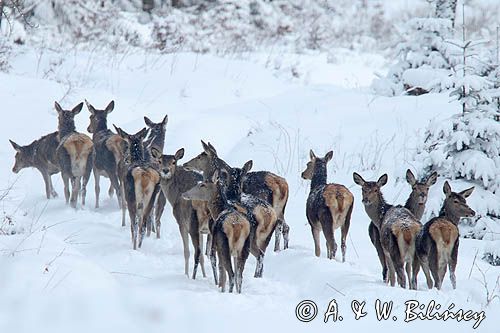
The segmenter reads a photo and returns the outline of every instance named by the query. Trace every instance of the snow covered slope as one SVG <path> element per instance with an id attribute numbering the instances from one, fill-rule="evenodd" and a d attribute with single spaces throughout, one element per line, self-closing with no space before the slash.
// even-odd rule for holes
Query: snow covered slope
<path id="1" fill-rule="evenodd" d="M 383 189 L 387 202 L 404 203 L 411 189 L 404 179 L 413 151 L 430 119 L 446 117 L 460 109 L 445 95 L 430 94 L 418 97 L 376 98 L 365 88 L 382 62 L 379 57 L 354 55 L 339 49 L 338 64 L 328 64 L 324 57 L 283 55 L 283 59 L 269 62 L 269 55 L 250 55 L 244 58 L 223 58 L 185 53 L 164 56 L 139 53 L 125 56 L 81 52 L 43 53 L 27 50 L 16 58 L 10 74 L 0 74 L 2 106 L 0 128 L 0 188 L 13 188 L 1 202 L 3 223 L 0 230 L 16 231 L 16 235 L 0 235 L 0 331 L 5 332 L 102 332 L 110 330 L 124 332 L 258 331 L 285 330 L 289 332 L 367 329 L 388 332 L 432 330 L 442 329 L 470 333 L 475 321 L 404 321 L 406 300 L 416 300 L 426 304 L 433 299 L 446 310 L 453 302 L 455 309 L 485 311 L 486 317 L 477 330 L 481 332 L 498 332 L 499 297 L 487 307 L 487 291 L 499 294 L 495 286 L 500 270 L 481 261 L 483 241 L 461 240 L 455 291 L 446 277 L 442 291 L 426 289 L 423 274 L 419 275 L 419 291 L 388 287 L 382 282 L 378 260 L 367 234 L 368 220 L 361 203 L 360 189 L 352 182 L 352 171 L 359 172 L 366 179 L 374 179 L 387 172 L 390 181 Z M 114 98 L 116 106 L 108 121 L 132 133 L 144 127 L 143 116 L 159 121 L 165 114 L 169 115 L 165 153 L 171 153 L 183 146 L 186 150 L 185 162 L 201 151 L 200 139 L 209 140 L 231 165 L 240 166 L 249 159 L 254 160 L 254 170 L 269 170 L 286 177 L 290 186 L 290 199 L 285 213 L 290 229 L 290 250 L 266 254 L 264 279 L 253 279 L 254 258 L 248 260 L 241 295 L 219 293 L 210 277 L 191 280 L 184 276 L 181 240 L 168 206 L 164 215 L 162 240 L 146 239 L 140 251 L 131 250 L 129 227 L 122 228 L 116 200 L 101 194 L 101 209 L 94 209 L 93 181 L 89 182 L 86 207 L 75 211 L 64 204 L 61 177 L 52 177 L 60 198 L 47 201 L 44 195 L 42 178 L 35 170 L 24 170 L 18 175 L 11 174 L 14 152 L 6 139 L 25 144 L 55 129 L 57 122 L 53 100 L 68 108 L 86 99 L 101 108 Z M 320 156 L 333 148 L 334 156 L 328 167 L 329 181 L 346 185 L 355 194 L 355 204 L 347 246 L 346 263 L 326 260 L 324 242 L 321 259 L 314 256 L 312 239 L 305 215 L 305 203 L 310 184 L 300 178 L 311 148 Z M 316 301 L 320 312 L 311 323 L 301 323 L 295 316 L 296 304 L 305 299 Z M 375 299 L 394 302 L 393 314 L 398 320 L 377 321 L 374 309 Z M 343 321 L 323 323 L 323 315 L 331 299 L 336 299 Z M 430 191 L 429 210 L 441 206 L 443 178 Z M 350 308 L 353 300 L 366 301 L 367 317 L 356 320 Z M 85 108 L 77 118 L 77 128 L 84 133 L 88 123 L 88 112 Z M 452 188 L 462 190 L 467 184 L 452 181 Z M 295 78 L 293 68 L 298 68 L 300 76 Z M 474 193 L 468 202 L 474 207 Z"/>

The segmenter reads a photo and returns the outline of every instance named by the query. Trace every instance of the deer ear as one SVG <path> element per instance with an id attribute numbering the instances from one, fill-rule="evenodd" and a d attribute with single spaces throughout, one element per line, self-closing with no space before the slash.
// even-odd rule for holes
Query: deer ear
<path id="1" fill-rule="evenodd" d="M 19 152 L 20 150 L 21 152 L 21 146 L 19 145 L 13 141 L 9 139 L 9 141 L 15 150 Z"/>
<path id="2" fill-rule="evenodd" d="M 328 151 L 330 152 L 326 153 L 324 158 L 326 162 L 328 162 L 332 159 L 333 155 L 333 151 Z"/>
<path id="3" fill-rule="evenodd" d="M 73 108 L 71 112 L 75 115 L 80 113 L 83 107 L 84 102 L 82 102 L 80 103 L 76 106 Z"/>
<path id="4" fill-rule="evenodd" d="M 364 186 L 364 185 L 366 182 L 358 173 L 354 172 L 353 175 L 353 179 L 356 184 L 360 186 Z"/>
<path id="5" fill-rule="evenodd" d="M 165 116 L 162 122 L 164 128 L 166 128 L 166 126 L 168 122 L 168 115 L 165 115 Z"/>
<path id="6" fill-rule="evenodd" d="M 427 186 L 431 186 L 435 184 L 437 180 L 438 175 L 437 172 L 433 172 L 426 181 Z"/>
<path id="7" fill-rule="evenodd" d="M 475 187 L 471 187 L 471 188 L 464 190 L 458 193 L 460 195 L 464 197 L 464 198 L 468 198 L 472 193 Z"/>
<path id="8" fill-rule="evenodd" d="M 107 106 L 106 105 L 105 111 L 107 114 L 111 113 L 114 109 L 115 104 L 113 99 Z"/>
<path id="9" fill-rule="evenodd" d="M 212 176 L 211 182 L 213 183 L 217 183 L 219 179 L 219 170 L 215 170 Z"/>
<path id="10" fill-rule="evenodd" d="M 444 194 L 448 197 L 452 192 L 451 188 L 448 182 L 449 181 L 445 181 L 444 185 L 443 186 L 443 190 Z"/>
<path id="11" fill-rule="evenodd" d="M 251 160 L 250 160 L 246 162 L 243 167 L 242 170 L 244 174 L 248 173 L 251 169 L 253 165 L 253 161 Z"/>
<path id="12" fill-rule="evenodd" d="M 146 116 L 144 116 L 144 120 L 146 125 L 150 127 L 154 126 L 154 123 Z"/>
<path id="13" fill-rule="evenodd" d="M 95 113 L 95 109 L 85 98 L 85 103 L 90 113 L 93 114 Z"/>
<path id="14" fill-rule="evenodd" d="M 311 160 L 315 160 L 316 158 L 316 156 L 312 149 L 310 149 L 310 158 Z"/>
<path id="15" fill-rule="evenodd" d="M 143 140 L 147 135 L 149 131 L 149 129 L 145 127 L 146 128 L 144 128 L 140 131 L 137 133 L 137 137 L 138 136 Z"/>
<path id="16" fill-rule="evenodd" d="M 217 156 L 217 152 L 214 146 L 209 142 L 208 141 L 208 146 L 211 152 L 211 154 L 215 155 L 216 156 Z"/>
<path id="17" fill-rule="evenodd" d="M 209 147 L 203 140 L 200 140 L 202 145 L 202 147 L 205 153 L 210 154 Z"/>
<path id="18" fill-rule="evenodd" d="M 183 158 L 184 154 L 184 148 L 180 148 L 175 154 L 174 156 L 176 160 L 179 160 Z"/>
<path id="19" fill-rule="evenodd" d="M 387 182 L 388 181 L 388 177 L 387 174 L 385 174 L 381 176 L 377 181 L 377 185 L 380 187 L 384 186 Z"/>
<path id="20" fill-rule="evenodd" d="M 124 139 L 128 138 L 127 137 L 125 132 L 120 128 L 113 124 L 113 126 L 115 129 L 118 135 Z"/>
<path id="21" fill-rule="evenodd" d="M 411 170 L 409 169 L 407 169 L 406 174 L 406 179 L 408 183 L 412 186 L 414 186 L 416 183 L 417 182 L 415 177 Z"/>
<path id="22" fill-rule="evenodd" d="M 56 100 L 54 103 L 54 106 L 56 110 L 58 113 L 62 113 L 63 111 L 62 107 L 60 105 Z"/>
<path id="23" fill-rule="evenodd" d="M 154 158 L 159 160 L 160 158 L 161 160 L 162 154 L 159 150 L 154 147 L 151 147 L 151 154 Z"/>

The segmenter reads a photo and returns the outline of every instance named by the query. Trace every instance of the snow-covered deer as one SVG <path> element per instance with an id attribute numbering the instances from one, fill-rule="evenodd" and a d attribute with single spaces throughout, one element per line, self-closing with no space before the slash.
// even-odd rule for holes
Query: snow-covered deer
<path id="1" fill-rule="evenodd" d="M 122 148 L 123 140 L 120 135 L 113 133 L 107 126 L 107 115 L 112 112 L 114 108 L 114 101 L 111 101 L 104 110 L 97 109 L 87 101 L 85 101 L 90 114 L 90 123 L 86 131 L 92 133 L 93 149 L 93 170 L 95 185 L 95 208 L 99 208 L 100 182 L 100 175 L 110 179 L 111 186 L 108 194 L 112 197 L 113 189 L 116 193 L 120 207 L 122 203 L 122 194 L 121 187 L 118 175 L 118 166 L 123 157 L 123 152 Z"/>
<path id="2" fill-rule="evenodd" d="M 417 237 L 416 244 L 417 254 L 421 263 L 427 282 L 429 289 L 434 286 L 439 290 L 442 285 L 444 277 L 448 267 L 452 285 L 455 290 L 456 287 L 456 280 L 455 271 L 457 263 L 458 250 L 459 246 L 459 233 L 458 224 L 461 217 L 471 217 L 475 215 L 475 211 L 467 205 L 466 200 L 473 192 L 474 187 L 462 191 L 458 193 L 453 192 L 447 180 L 443 187 L 443 191 L 446 197 L 438 217 L 432 219 L 426 223 Z M 431 272 L 434 279 L 434 284 L 431 276 Z"/>
<path id="3" fill-rule="evenodd" d="M 311 180 L 311 186 L 309 195 L 307 200 L 306 211 L 307 218 L 311 228 L 315 246 L 315 256 L 320 257 L 320 241 L 319 236 L 321 229 L 326 239 L 327 247 L 327 256 L 330 260 L 335 258 L 337 247 L 334 237 L 334 231 L 341 227 L 341 241 L 342 261 L 345 262 L 346 246 L 346 240 L 349 229 L 354 200 L 352 193 L 343 185 L 331 183 L 327 185 L 327 163 L 333 158 L 333 151 L 329 151 L 323 158 L 317 157 L 311 149 L 310 151 L 310 160 L 301 175 L 303 179 Z"/>
<path id="4" fill-rule="evenodd" d="M 162 192 L 171 205 L 174 217 L 178 225 L 183 244 L 185 267 L 185 274 L 188 275 L 189 267 L 189 239 L 190 237 L 195 250 L 194 257 L 194 265 L 192 279 L 196 278 L 197 270 L 200 263 L 203 277 L 206 276 L 204 265 L 204 258 L 202 254 L 203 240 L 203 234 L 209 234 L 209 217 L 206 208 L 206 203 L 195 200 L 186 200 L 182 198 L 182 194 L 190 189 L 204 179 L 199 173 L 187 170 L 181 166 L 176 165 L 178 161 L 184 157 L 184 148 L 179 149 L 174 155 L 164 155 L 158 150 L 152 147 L 151 151 L 153 158 L 155 158 L 159 164 L 159 170 L 161 179 L 160 184 Z M 157 218 L 156 232 L 160 233 L 160 219 Z"/>
<path id="5" fill-rule="evenodd" d="M 135 134 L 132 135 L 115 126 L 117 132 L 127 143 L 128 148 L 127 159 L 128 159 L 122 180 L 125 200 L 131 222 L 131 233 L 133 249 L 135 250 L 141 247 L 145 231 L 146 224 L 154 203 L 154 199 L 159 189 L 159 185 L 160 177 L 158 172 L 145 158 L 144 138 L 146 137 L 148 130 L 144 128 Z"/>
<path id="6" fill-rule="evenodd" d="M 371 220 L 369 227 L 369 235 L 373 245 L 376 249 L 382 268 L 383 281 L 387 281 L 387 272 L 386 257 L 381 243 L 380 230 L 384 218 L 381 214 L 387 212 L 393 206 L 386 203 L 381 192 L 381 187 L 385 185 L 387 181 L 387 175 L 381 176 L 377 182 L 366 181 L 358 174 L 354 172 L 353 176 L 355 183 L 362 186 L 363 203 L 367 214 Z M 406 180 L 411 185 L 412 190 L 405 204 L 404 208 L 408 209 L 416 220 L 420 220 L 424 212 L 429 189 L 436 181 L 437 177 L 437 173 L 432 173 L 425 181 L 417 181 L 413 173 L 408 169 L 406 173 Z M 410 287 L 416 287 L 416 274 L 418 274 L 418 267 L 416 261 L 415 266 L 411 271 L 415 271 L 415 277 L 409 278 L 410 282 Z M 408 212 L 404 211 L 403 215 L 408 215 Z M 412 220 L 412 224 L 416 223 Z"/>
<path id="7" fill-rule="evenodd" d="M 81 191 L 82 201 L 82 205 L 85 205 L 86 188 L 92 168 L 93 148 L 93 143 L 90 137 L 76 131 L 74 117 L 83 109 L 83 102 L 74 107 L 72 110 L 63 110 L 59 104 L 55 101 L 55 108 L 58 113 L 58 134 L 59 144 L 56 149 L 56 157 L 62 174 L 66 203 L 70 203 L 71 207 L 76 208 L 78 196 Z M 69 184 L 70 180 L 72 187 L 71 195 L 70 197 Z"/>
<path id="8" fill-rule="evenodd" d="M 274 251 L 280 251 L 280 239 L 283 238 L 284 245 L 284 249 L 288 249 L 289 235 L 289 227 L 285 220 L 284 215 L 289 193 L 289 189 L 287 181 L 283 178 L 275 174 L 268 171 L 256 171 L 254 172 L 249 172 L 244 179 L 242 188 L 243 192 L 261 199 L 267 202 L 272 206 L 276 213 L 278 218 L 275 230 L 275 242 Z M 202 171 L 205 179 L 211 179 L 215 171 L 222 168 L 228 170 L 232 169 L 223 160 L 218 157 L 217 152 L 212 144 L 201 141 L 202 145 L 204 151 L 183 165 L 187 168 Z"/>
<path id="9" fill-rule="evenodd" d="M 208 202 L 208 207 L 214 222 L 211 224 L 210 229 L 213 239 L 211 244 L 212 248 L 210 254 L 215 281 L 224 293 L 225 290 L 226 278 L 226 273 L 229 277 L 229 292 L 232 292 L 234 285 L 236 285 L 236 291 L 241 294 L 242 278 L 243 270 L 250 251 L 251 235 L 251 224 L 242 210 L 227 200 L 226 191 L 226 180 L 223 178 L 228 176 L 226 170 L 222 169 L 221 171 L 217 170 L 214 173 L 211 180 L 206 179 L 182 195 L 187 199 L 196 199 Z M 215 256 L 216 252 L 219 259 L 219 277 L 217 277 Z M 226 174 L 223 176 L 219 176 L 219 172 Z M 234 268 L 232 262 L 232 258 L 234 262 Z"/>
<path id="10" fill-rule="evenodd" d="M 59 144 L 58 132 L 53 132 L 42 137 L 34 141 L 28 145 L 22 146 L 9 139 L 9 141 L 16 151 L 15 160 L 15 164 L 12 169 L 13 172 L 17 174 L 22 169 L 30 167 L 36 168 L 42 175 L 45 185 L 45 190 L 47 199 L 58 196 L 53 186 L 51 176 L 61 171 L 56 156 L 56 149 Z"/>

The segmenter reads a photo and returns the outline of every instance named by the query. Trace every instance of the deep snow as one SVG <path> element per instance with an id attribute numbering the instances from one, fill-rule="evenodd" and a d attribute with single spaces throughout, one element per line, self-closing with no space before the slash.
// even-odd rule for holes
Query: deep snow
<path id="1" fill-rule="evenodd" d="M 452 303 L 458 308 L 486 311 L 486 318 L 477 330 L 481 332 L 498 332 L 495 314 L 500 313 L 500 301 L 498 297 L 487 307 L 481 269 L 491 292 L 500 271 L 481 260 L 484 241 L 461 239 L 457 274 L 458 289 L 453 290 L 447 276 L 442 291 L 427 290 L 423 274 L 419 274 L 419 291 L 411 291 L 388 287 L 382 283 L 378 260 L 367 234 L 368 220 L 361 203 L 360 189 L 352 182 L 352 171 L 358 171 L 366 179 L 374 179 L 387 172 L 390 182 L 382 189 L 388 202 L 404 203 L 411 189 L 404 179 L 404 172 L 411 166 L 412 155 L 430 119 L 447 117 L 460 109 L 446 94 L 430 94 L 418 97 L 375 97 L 367 87 L 384 62 L 380 57 L 339 50 L 333 64 L 320 55 L 255 54 L 225 58 L 187 53 L 164 55 L 144 54 L 112 55 L 74 51 L 61 53 L 27 50 L 16 57 L 10 74 L 0 74 L 2 110 L 0 129 L 0 180 L 2 188 L 13 187 L 1 203 L 4 216 L 10 216 L 16 225 L 3 229 L 16 230 L 17 234 L 0 236 L 0 326 L 1 332 L 52 331 L 166 331 L 219 330 L 223 331 L 302 330 L 368 329 L 389 332 L 447 329 L 459 332 L 470 332 L 474 322 L 426 321 L 403 322 L 405 301 L 415 299 L 423 303 L 434 300 L 446 308 Z M 285 217 L 290 225 L 290 249 L 277 253 L 267 251 L 263 279 L 253 279 L 255 260 L 250 257 L 245 270 L 242 295 L 224 294 L 217 291 L 210 276 L 193 281 L 184 276 L 181 240 L 169 208 L 164 212 L 162 240 L 146 239 L 139 252 L 131 249 L 129 228 L 120 227 L 120 213 L 115 199 L 101 193 L 101 209 L 94 209 L 93 179 L 89 182 L 86 207 L 75 211 L 64 204 L 60 175 L 52 177 L 60 198 L 46 201 L 42 179 L 36 170 L 24 170 L 18 175 L 11 174 L 14 152 L 6 139 L 26 144 L 57 127 L 54 99 L 69 108 L 86 98 L 96 107 L 103 107 L 113 98 L 117 104 L 107 121 L 133 133 L 144 126 L 143 115 L 157 121 L 168 113 L 165 153 L 171 153 L 183 146 L 186 150 L 185 161 L 201 152 L 200 139 L 209 140 L 230 164 L 240 166 L 249 159 L 253 159 L 254 170 L 270 170 L 287 178 L 291 189 Z M 326 260 L 324 240 L 321 259 L 314 257 L 312 237 L 305 216 L 305 203 L 310 184 L 300 178 L 312 147 L 318 156 L 333 148 L 334 156 L 328 167 L 329 181 L 346 185 L 355 194 L 355 204 L 347 246 L 346 263 Z M 318 318 L 309 323 L 301 323 L 295 317 L 295 306 L 303 299 L 315 300 L 319 308 Z M 399 319 L 378 322 L 373 311 L 376 298 L 394 302 L 393 314 Z M 425 220 L 441 206 L 443 178 L 431 190 Z M 343 322 L 323 323 L 323 314 L 333 297 L 338 301 Z M 366 301 L 367 317 L 355 321 L 350 308 L 352 300 Z M 84 133 L 88 123 L 88 112 L 85 108 L 77 118 L 77 128 Z M 474 192 L 469 201 L 471 208 L 482 203 Z M 458 181 L 452 183 L 452 189 L 463 190 L 468 184 Z M 101 189 L 108 187 L 108 182 L 101 180 Z"/>

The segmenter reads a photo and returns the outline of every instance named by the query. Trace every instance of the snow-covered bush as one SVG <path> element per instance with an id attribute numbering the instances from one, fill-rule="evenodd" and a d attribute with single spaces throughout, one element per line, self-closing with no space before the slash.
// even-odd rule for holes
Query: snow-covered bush
<path id="1" fill-rule="evenodd" d="M 452 37 L 452 29 L 451 20 L 442 18 L 412 18 L 399 30 L 402 40 L 397 46 L 398 60 L 389 70 L 387 76 L 379 78 L 373 82 L 373 87 L 377 93 L 391 96 L 400 95 L 404 93 L 417 95 L 434 90 L 440 91 L 441 81 L 447 77 L 456 61 L 455 58 L 456 50 L 446 39 Z"/>

